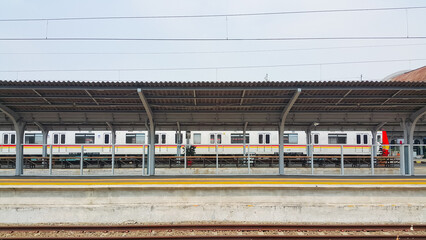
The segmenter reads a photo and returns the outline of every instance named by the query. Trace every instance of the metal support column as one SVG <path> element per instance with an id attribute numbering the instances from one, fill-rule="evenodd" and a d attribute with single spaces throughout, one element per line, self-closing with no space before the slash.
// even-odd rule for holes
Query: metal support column
<path id="1" fill-rule="evenodd" d="M 341 175 L 344 175 L 344 158 L 343 145 L 340 146 L 341 150 Z"/>
<path id="2" fill-rule="evenodd" d="M 52 164 L 53 150 L 53 146 L 51 143 L 50 147 L 49 162 L 49 175 L 52 175 Z"/>
<path id="3" fill-rule="evenodd" d="M 246 134 L 246 131 L 248 123 L 249 122 L 245 122 L 243 129 L 243 156 L 246 156 L 246 136 L 245 138 Z"/>
<path id="4" fill-rule="evenodd" d="M 377 141 L 377 132 L 378 131 L 374 130 L 372 132 L 372 141 L 371 154 L 371 175 L 374 175 L 374 169 L 375 157 L 377 157 L 377 146 L 378 148 Z"/>
<path id="5" fill-rule="evenodd" d="M 42 145 L 43 143 L 42 150 L 42 157 L 47 157 L 47 144 L 48 132 L 50 131 L 46 130 L 43 130 L 42 133 Z"/>
<path id="6" fill-rule="evenodd" d="M 284 145 L 283 147 L 284 138 L 283 133 L 284 135 L 284 129 L 280 127 L 279 128 L 278 134 L 279 140 L 279 173 L 280 175 L 284 175 Z"/>
<path id="7" fill-rule="evenodd" d="M 150 176 L 155 175 L 155 126 L 151 124 L 149 125 L 148 138 L 149 142 L 148 157 L 148 167 L 147 175 Z"/>
<path id="8" fill-rule="evenodd" d="M 284 127 L 286 119 L 292 107 L 297 100 L 300 94 L 301 94 L 301 90 L 302 89 L 298 88 L 291 99 L 290 100 L 285 107 L 281 114 L 279 126 L 279 173 L 280 175 L 284 175 L 284 150 L 283 141 Z"/>
<path id="9" fill-rule="evenodd" d="M 17 121 L 19 122 L 14 122 L 14 125 L 16 133 L 16 161 L 15 168 L 16 166 L 15 172 L 15 176 L 19 176 L 23 174 L 24 160 L 23 148 L 24 138 L 24 134 L 26 123 L 27 122 L 21 121 Z"/>
<path id="10" fill-rule="evenodd" d="M 81 149 L 80 160 L 80 174 L 82 177 L 83 173 L 83 166 L 84 150 L 84 145 L 81 145 Z"/>
<path id="11" fill-rule="evenodd" d="M 112 128 L 111 133 L 111 165 L 112 175 L 116 174 L 115 173 L 115 154 L 116 136 L 116 132 L 114 128 Z"/>

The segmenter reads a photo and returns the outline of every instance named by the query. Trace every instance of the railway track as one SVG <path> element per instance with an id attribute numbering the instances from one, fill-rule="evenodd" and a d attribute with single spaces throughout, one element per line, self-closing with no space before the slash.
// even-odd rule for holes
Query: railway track
<path id="1" fill-rule="evenodd" d="M 72 239 L 161 239 L 349 239 L 390 239 L 394 240 L 411 239 L 426 239 L 426 225 L 326 225 L 247 225 L 243 224 L 227 225 L 191 225 L 127 225 L 105 226 L 79 226 L 75 225 L 61 226 L 38 226 L 34 225 L 28 226 L 0 226 L 0 239 L 55 239 L 59 240 Z"/>

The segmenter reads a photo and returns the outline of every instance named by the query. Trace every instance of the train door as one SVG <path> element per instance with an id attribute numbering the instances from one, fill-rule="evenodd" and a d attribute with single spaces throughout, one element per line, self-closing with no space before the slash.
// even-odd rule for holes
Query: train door
<path id="1" fill-rule="evenodd" d="M 218 133 L 211 133 L 210 136 L 210 140 L 209 153 L 215 153 L 216 151 L 216 146 L 217 148 L 219 153 L 223 152 L 223 146 L 221 147 L 217 145 L 223 144 L 222 143 L 222 134 Z"/>
<path id="2" fill-rule="evenodd" d="M 64 145 L 65 145 L 65 134 L 63 133 L 57 133 L 53 134 L 53 144 L 55 145 L 53 149 L 53 152 L 56 153 L 65 153 L 67 149 L 66 150 L 66 146 L 61 146 Z"/>
<path id="3" fill-rule="evenodd" d="M 112 148 L 111 146 L 107 146 L 111 144 L 111 134 L 109 133 L 104 133 L 103 136 L 103 141 L 102 152 L 105 153 L 110 153 L 112 152 Z"/>
<path id="4" fill-rule="evenodd" d="M 16 151 L 16 147 L 14 146 L 16 143 L 16 135 L 13 133 L 6 133 L 4 134 L 3 135 L 3 142 L 2 153 L 13 153 Z"/>
<path id="5" fill-rule="evenodd" d="M 314 145 L 318 145 L 319 143 L 319 134 L 312 134 L 312 142 Z M 321 147 L 319 146 L 314 146 L 313 151 L 315 153 L 320 153 L 321 151 Z"/>
<path id="6" fill-rule="evenodd" d="M 269 133 L 259 133 L 258 138 L 259 144 L 257 149 L 258 151 L 258 153 L 268 153 L 272 152 L 272 147 L 270 143 L 270 141 L 271 137 Z"/>
<path id="7" fill-rule="evenodd" d="M 167 147 L 163 145 L 167 144 L 166 143 L 166 134 L 164 133 L 158 133 L 160 134 L 155 134 L 155 147 L 156 151 L 160 153 L 163 152 L 167 152 Z"/>
<path id="8" fill-rule="evenodd" d="M 356 142 L 355 153 L 358 153 L 369 152 L 369 148 L 364 146 L 362 146 L 368 144 L 368 135 L 366 134 L 356 134 Z"/>
<path id="9" fill-rule="evenodd" d="M 363 137 L 363 143 L 364 145 L 368 145 L 369 143 L 368 138 L 369 140 L 369 136 L 366 134 L 364 134 Z M 371 153 L 372 148 L 367 146 L 363 147 L 363 153 Z"/>

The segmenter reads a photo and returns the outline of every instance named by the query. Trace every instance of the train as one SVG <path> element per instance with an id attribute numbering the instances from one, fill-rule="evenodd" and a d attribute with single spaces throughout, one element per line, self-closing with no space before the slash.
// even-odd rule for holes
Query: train
<path id="1" fill-rule="evenodd" d="M 157 131 L 155 135 L 155 149 L 156 155 L 183 155 L 186 144 L 195 147 L 195 155 L 239 155 L 243 154 L 262 155 L 278 155 L 278 131 L 247 131 L 245 135 L 240 131 L 183 131 L 179 133 L 174 131 Z M 110 155 L 112 151 L 111 136 L 111 131 L 50 131 L 47 137 L 47 144 L 52 146 L 52 155 L 73 155 L 80 154 L 83 148 L 84 153 L 90 155 Z M 311 142 L 315 145 L 312 152 L 316 155 L 340 155 L 342 150 L 344 155 L 370 155 L 372 150 L 371 146 L 373 137 L 371 131 L 312 131 Z M 116 142 L 114 146 L 116 155 L 136 155 L 147 153 L 147 131 L 116 131 Z M 303 131 L 284 131 L 284 154 L 289 155 L 307 155 L 307 133 Z M 24 135 L 24 155 L 41 156 L 42 150 L 43 134 L 39 131 L 26 131 Z M 14 131 L 0 131 L 0 155 L 15 155 L 16 136 Z M 385 131 L 378 131 L 377 136 L 377 144 L 388 144 L 387 136 Z M 376 154 L 383 155 L 383 149 L 378 146 Z"/>

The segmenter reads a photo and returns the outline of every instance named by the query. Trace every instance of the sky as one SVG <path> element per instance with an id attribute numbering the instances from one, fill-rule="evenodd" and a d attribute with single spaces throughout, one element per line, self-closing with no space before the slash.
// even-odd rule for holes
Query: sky
<path id="1" fill-rule="evenodd" d="M 393 73 L 426 66 L 426 0 L 302 0 L 298 1 L 270 0 L 188 0 L 184 1 L 166 0 L 144 1 L 124 0 L 1 0 L 0 5 L 0 80 L 61 80 L 96 81 L 330 81 L 381 80 Z M 400 8 L 421 6 L 425 8 L 389 10 L 278 14 L 249 16 L 223 16 L 244 13 L 264 13 L 323 10 L 385 8 Z M 4 21 L 14 19 L 87 18 L 100 17 L 190 16 L 196 15 L 223 15 L 215 17 L 108 19 Z M 337 38 L 341 37 L 351 38 L 366 37 L 403 37 L 399 39 L 305 39 L 310 38 Z M 113 38 L 128 39 L 135 38 L 139 40 L 76 40 L 75 38 Z M 295 40 L 231 40 L 236 39 L 254 39 L 299 38 Z M 173 40 L 172 39 L 217 39 L 199 41 Z M 53 38 L 66 38 L 69 40 L 48 40 Z M 167 40 L 140 40 L 147 39 L 169 39 Z"/>

